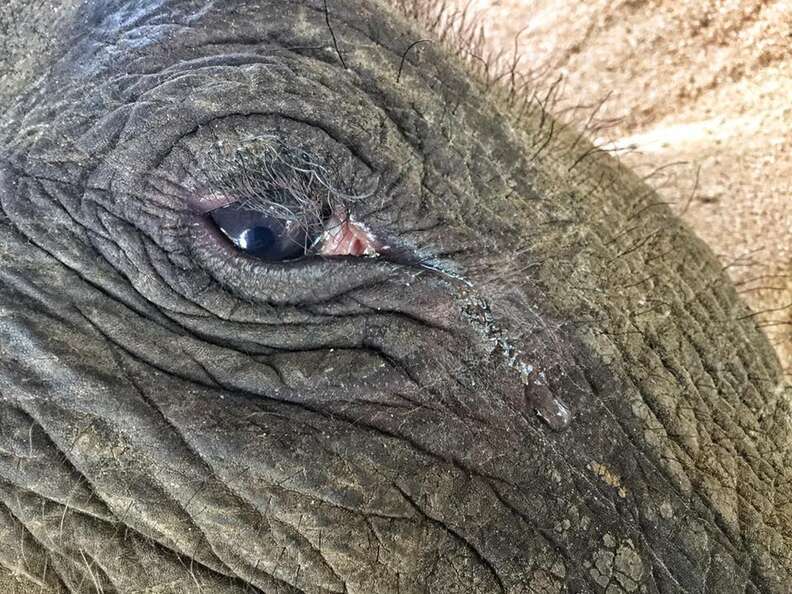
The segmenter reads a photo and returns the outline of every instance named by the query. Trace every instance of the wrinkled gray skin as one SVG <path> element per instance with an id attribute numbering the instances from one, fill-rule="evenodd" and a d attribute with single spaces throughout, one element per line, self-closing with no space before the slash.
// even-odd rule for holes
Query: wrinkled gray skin
<path id="1" fill-rule="evenodd" d="M 407 47 L 427 33 L 378 3 L 332 0 L 330 18 L 347 70 L 332 45 L 322 2 L 200 2 L 155 0 L 2 9 L 9 15 L 0 140 L 0 591 L 209 592 L 791 592 L 792 489 L 789 398 L 775 356 L 713 256 L 638 178 L 532 107 L 517 123 L 504 101 L 494 99 L 437 44 L 421 44 L 400 61 Z M 400 250 L 379 258 L 313 258 L 290 264 L 267 264 L 230 251 L 199 222 L 189 200 L 212 189 L 204 174 L 231 164 L 204 155 L 272 134 L 377 182 L 376 192 L 352 205 L 352 215 Z"/>

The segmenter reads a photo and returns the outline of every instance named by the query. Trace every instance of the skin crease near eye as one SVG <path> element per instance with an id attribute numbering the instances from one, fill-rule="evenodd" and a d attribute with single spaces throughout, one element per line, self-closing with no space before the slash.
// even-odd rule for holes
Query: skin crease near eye
<path id="1" fill-rule="evenodd" d="M 361 256 L 376 257 L 384 247 L 363 224 L 353 221 L 350 217 L 342 220 L 335 216 L 328 223 L 325 231 L 318 242 L 321 247 L 319 253 L 325 256 Z"/>

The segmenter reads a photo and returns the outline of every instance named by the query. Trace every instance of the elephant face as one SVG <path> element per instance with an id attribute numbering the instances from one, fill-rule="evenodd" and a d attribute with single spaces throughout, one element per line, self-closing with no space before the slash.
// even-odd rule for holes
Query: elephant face
<path id="1" fill-rule="evenodd" d="M 541 96 L 530 101 L 484 86 L 439 42 L 415 44 L 426 36 L 408 16 L 374 2 L 197 2 L 101 1 L 66 10 L 56 48 L 37 59 L 42 63 L 5 81 L 9 101 L 0 122 L 0 559 L 9 590 L 149 592 L 786 592 L 790 583 L 792 526 L 789 401 L 777 361 L 709 250 L 681 224 L 643 182 L 544 111 Z"/>

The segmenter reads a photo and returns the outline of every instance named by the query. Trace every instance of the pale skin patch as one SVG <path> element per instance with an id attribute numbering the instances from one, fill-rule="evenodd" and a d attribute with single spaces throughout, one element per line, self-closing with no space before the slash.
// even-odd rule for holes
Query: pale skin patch
<path id="1" fill-rule="evenodd" d="M 605 483 L 617 490 L 618 495 L 622 498 L 625 498 L 627 493 L 625 488 L 622 486 L 620 477 L 604 464 L 593 462 L 588 465 L 589 469 L 599 476 Z"/>

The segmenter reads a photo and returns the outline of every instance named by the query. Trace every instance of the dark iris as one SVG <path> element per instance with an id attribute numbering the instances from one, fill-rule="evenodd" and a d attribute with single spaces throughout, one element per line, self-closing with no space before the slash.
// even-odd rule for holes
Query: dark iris
<path id="1" fill-rule="evenodd" d="M 267 261 L 282 261 L 295 259 L 305 255 L 308 239 L 303 229 L 287 220 L 256 210 L 246 208 L 237 204 L 233 204 L 211 211 L 208 215 L 214 223 L 230 240 L 238 248 L 247 254 Z"/>

